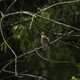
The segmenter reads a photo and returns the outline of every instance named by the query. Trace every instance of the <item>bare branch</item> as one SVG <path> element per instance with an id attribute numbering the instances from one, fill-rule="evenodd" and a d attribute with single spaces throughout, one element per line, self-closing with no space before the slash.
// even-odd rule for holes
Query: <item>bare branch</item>
<path id="1" fill-rule="evenodd" d="M 46 79 L 44 77 L 35 75 L 29 74 L 18 74 L 21 76 L 28 76 L 39 79 Z"/>
<path id="2" fill-rule="evenodd" d="M 9 9 L 13 6 L 16 1 L 17 0 L 13 0 L 13 1 L 8 7 L 5 12 L 5 13 L 9 11 Z"/>
<path id="3" fill-rule="evenodd" d="M 36 48 L 25 53 L 24 53 L 17 57 L 17 59 L 18 59 L 26 55 L 31 54 L 37 50 L 41 49 L 41 47 L 37 47 L 39 48 Z M 12 59 L 11 58 L 10 62 L 5 65 L 4 65 L 2 69 L 4 69 L 8 67 L 8 66 L 16 60 Z"/>
<path id="4" fill-rule="evenodd" d="M 70 25 L 63 23 L 60 22 L 53 19 L 50 19 L 46 17 L 40 16 L 42 15 L 36 15 L 44 19 L 57 24 L 64 26 L 68 28 L 74 29 L 75 30 L 80 31 L 80 29 L 76 27 L 74 27 Z"/>
<path id="5" fill-rule="evenodd" d="M 65 36 L 68 36 L 74 31 L 72 30 L 67 33 L 62 34 L 61 36 L 54 40 L 55 41 L 50 42 L 50 44 L 53 44 L 60 40 Z"/>
<path id="6" fill-rule="evenodd" d="M 60 22 L 53 19 L 51 19 L 44 17 L 40 15 L 36 15 L 37 16 L 41 17 L 42 18 L 55 23 L 61 25 L 75 30 L 80 31 L 80 29 L 67 24 L 63 23 Z M 21 12 L 16 12 L 7 14 L 3 17 L 5 17 L 17 14 L 26 14 L 32 16 L 34 16 L 36 14 L 34 14 L 30 12 L 24 11 L 19 11 Z M 33 19 L 32 20 L 30 26 L 32 25 Z"/>
<path id="7" fill-rule="evenodd" d="M 18 59 L 26 55 L 31 54 L 34 52 L 41 58 L 44 60 L 48 61 L 48 60 L 41 56 L 38 52 L 35 52 L 40 49 L 43 47 L 39 46 L 41 47 L 38 47 L 25 53 L 20 55 L 17 57 Z M 54 44 L 55 43 L 64 37 L 62 36 L 59 37 L 53 41 L 50 42 L 50 44 Z M 3 66 L 2 70 L 3 69 L 7 68 L 10 64 L 14 62 L 14 59 L 11 59 L 13 60 L 9 60 L 11 61 L 4 66 Z M 64 62 L 60 61 L 54 61 L 54 63 L 63 63 L 68 61 L 62 61 Z M 64 35 L 65 35 L 65 34 L 64 33 Z"/>
<path id="8" fill-rule="evenodd" d="M 47 10 L 53 7 L 66 4 L 75 3 L 80 1 L 80 0 L 71 0 L 73 1 L 68 1 L 56 3 L 49 6 L 45 8 L 40 10 L 42 12 Z"/>
<path id="9" fill-rule="evenodd" d="M 31 77 L 36 78 L 44 79 L 44 77 L 35 75 L 29 74 L 18 74 L 16 77 L 22 78 L 23 76 L 27 76 Z M 4 68 L 3 72 L 6 72 L 12 74 L 15 74 L 15 72 L 6 70 Z M 13 76 L 14 76 L 15 75 L 13 75 Z"/>
<path id="10" fill-rule="evenodd" d="M 33 15 L 30 23 L 29 30 L 31 30 L 32 26 L 35 16 L 36 15 Z"/>
<path id="11" fill-rule="evenodd" d="M 39 52 L 38 54 L 38 50 L 42 48 L 42 46 L 41 46 L 29 51 L 18 56 L 17 56 L 15 52 L 9 44 L 5 38 L 3 34 L 2 25 L 3 20 L 6 16 L 7 17 L 14 15 L 20 14 L 24 14 L 28 15 L 32 17 L 29 28 L 29 30 L 31 30 L 33 22 L 35 17 L 37 17 L 37 16 L 41 18 L 49 21 L 63 26 L 69 28 L 79 31 L 80 31 L 80 29 L 76 27 L 63 23 L 60 22 L 53 19 L 50 19 L 46 17 L 44 17 L 40 15 L 37 14 L 39 13 L 35 13 L 35 14 L 28 11 L 21 11 L 15 12 L 4 14 L 0 11 L 2 17 L 0 21 L 0 29 L 2 37 L 4 42 L 7 46 L 12 52 L 12 53 L 15 57 L 15 59 L 11 59 L 10 62 L 3 66 L 2 71 L 7 72 L 13 74 L 17 77 L 28 76 L 35 78 L 38 78 L 39 80 L 44 79 L 44 80 L 46 79 L 41 76 L 34 75 L 30 74 L 21 74 L 23 73 L 20 74 L 18 73 L 17 68 L 18 67 L 17 64 L 17 59 L 18 59 L 24 56 L 29 54 L 33 54 L 35 51 L 37 55 L 42 59 L 48 62 L 49 62 L 49 60 L 45 58 L 41 55 L 40 54 Z M 80 0 L 75 0 L 73 1 L 61 2 L 50 5 L 50 6 L 43 9 L 40 9 L 40 13 L 41 12 L 45 11 L 53 7 L 60 5 L 68 4 L 72 3 L 79 2 Z M 52 41 L 49 43 L 50 45 L 55 43 L 60 40 L 66 35 L 70 35 L 73 31 L 72 29 L 72 31 L 67 33 L 68 34 L 60 34 L 60 37 L 59 37 L 53 41 Z M 10 64 L 14 62 L 15 60 L 15 71 L 13 72 L 14 71 L 9 71 L 5 69 L 10 65 Z M 14 0 L 8 7 L 5 12 L 8 12 L 13 5 L 15 4 L 16 0 Z M 70 63 L 67 61 L 53 61 L 53 63 Z M 74 36 L 80 36 L 80 35 L 71 35 Z M 76 48 L 80 48 L 80 47 L 79 47 L 75 45 Z M 4 0 L 0 0 L 0 2 L 2 1 Z M 1 74 L 1 70 L 0 72 Z M 18 76 L 19 75 L 21 76 Z"/>
<path id="12" fill-rule="evenodd" d="M 5 17 L 2 17 L 0 23 L 0 31 L 4 42 L 7 46 L 12 52 L 15 57 L 15 75 L 19 74 L 17 72 L 17 56 L 15 52 L 7 42 L 3 34 L 2 27 L 2 22 L 4 18 Z"/>
<path id="13" fill-rule="evenodd" d="M 3 19 L 4 15 L 2 11 L 1 10 L 0 13 Z"/>
<path id="14" fill-rule="evenodd" d="M 19 12 L 14 12 L 6 14 L 5 13 L 5 17 L 9 17 L 8 16 L 20 14 L 24 14 L 32 16 L 35 15 L 33 13 L 26 11 L 17 11 Z"/>
<path id="15" fill-rule="evenodd" d="M 15 74 L 15 72 L 3 69 L 2 71 L 5 72 L 12 74 Z"/>
<path id="16" fill-rule="evenodd" d="M 35 51 L 38 56 L 45 61 L 49 61 L 48 62 L 50 61 L 46 58 L 44 58 L 41 54 L 40 56 L 40 52 L 39 54 L 37 50 Z"/>

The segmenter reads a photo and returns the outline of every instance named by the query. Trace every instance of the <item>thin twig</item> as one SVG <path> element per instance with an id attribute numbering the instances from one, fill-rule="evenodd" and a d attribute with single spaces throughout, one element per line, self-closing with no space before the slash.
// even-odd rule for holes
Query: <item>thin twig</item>
<path id="1" fill-rule="evenodd" d="M 66 27 L 69 28 L 79 31 L 80 31 L 80 29 L 67 24 L 63 23 L 60 22 L 53 19 L 51 19 L 44 17 L 40 15 L 36 15 L 37 16 L 41 17 L 42 18 L 55 23 Z M 4 17 L 7 17 L 12 15 L 21 14 L 26 14 L 32 16 L 34 16 L 35 14 L 32 13 L 27 11 L 19 11 L 21 12 L 16 12 L 10 13 L 5 15 Z"/>
<path id="2" fill-rule="evenodd" d="M 16 1 L 17 0 L 13 0 L 13 2 L 11 2 L 11 3 L 6 10 L 5 13 L 9 11 L 9 9 L 13 6 Z"/>
<path id="3" fill-rule="evenodd" d="M 42 12 L 47 10 L 53 7 L 61 5 L 68 4 L 72 3 L 79 2 L 80 0 L 75 0 L 71 1 L 59 2 L 51 5 L 45 8 L 40 10 Z"/>
<path id="4" fill-rule="evenodd" d="M 30 12 L 26 11 L 20 11 L 16 12 L 10 13 L 4 15 L 0 12 L 2 17 L 0 23 L 0 29 L 2 37 L 4 42 L 12 52 L 14 54 L 15 58 L 16 59 L 12 59 L 9 63 L 2 67 L 4 68 L 1 70 L 5 71 L 3 72 L 14 73 L 16 77 L 18 75 L 17 68 L 17 59 L 22 57 L 28 54 L 30 54 L 34 52 L 36 52 L 36 54 L 44 60 L 46 59 L 43 57 L 37 52 L 36 51 L 42 48 L 41 46 L 32 50 L 27 52 L 28 53 L 22 54 L 21 55 L 17 57 L 16 53 L 14 51 L 11 47 L 7 42 L 5 38 L 4 37 L 2 29 L 1 24 L 4 18 L 12 15 L 21 14 L 26 14 L 32 16 L 32 20 L 31 21 L 29 29 L 30 28 L 31 29 L 33 22 L 34 18 L 34 14 Z M 66 24 L 62 23 L 58 21 L 47 18 L 40 15 L 36 15 L 46 20 L 48 20 L 57 24 L 70 28 L 75 30 L 80 31 L 80 29 Z M 73 1 L 61 2 L 57 3 L 50 6 L 41 10 L 42 11 L 44 11 L 52 7 L 60 5 L 72 3 L 77 2 L 79 2 L 80 0 L 75 0 L 77 1 Z M 6 68 L 13 62 L 15 61 L 15 72 L 5 70 L 5 68 Z M 40 79 L 41 76 L 39 76 L 28 74 L 19 74 L 22 76 L 26 75 L 27 76 L 35 77 Z M 62 36 L 59 37 L 55 40 L 51 42 L 50 43 L 50 44 L 54 44 L 55 43 L 64 37 Z M 12 6 L 16 1 L 17 0 L 14 0 L 8 7 L 6 11 L 7 12 Z M 55 63 L 60 63 L 58 62 L 63 63 L 67 61 L 61 61 L 63 62 L 59 61 L 52 61 Z M 1 1 L 2 1 L 3 0 L 1 0 Z"/>
<path id="5" fill-rule="evenodd" d="M 24 12 L 18 12 L 7 14 L 6 13 L 5 17 L 12 15 L 23 13 L 26 14 L 33 16 L 34 14 L 31 13 L 26 11 L 22 11 Z M 39 15 L 38 16 L 48 20 L 54 22 L 68 27 L 73 28 L 72 26 L 64 24 L 64 23 L 57 22 L 53 20 L 49 19 L 45 18 L 47 17 L 43 17 Z M 17 57 L 19 58 L 27 54 L 29 54 L 41 48 L 42 47 L 37 47 L 39 48 L 36 48 L 26 53 L 19 56 Z M 50 43 L 51 44 L 55 43 L 56 42 L 62 38 L 62 35 L 61 37 Z M 6 65 L 5 64 L 6 68 L 11 62 L 9 63 Z M 13 59 L 12 62 L 14 61 Z"/>
<path id="6" fill-rule="evenodd" d="M 74 27 L 70 25 L 63 23 L 60 22 L 53 19 L 50 19 L 46 17 L 40 16 L 42 15 L 36 15 L 42 18 L 52 22 L 66 27 L 69 28 L 79 31 L 80 31 L 80 29 L 76 27 Z"/>
<path id="7" fill-rule="evenodd" d="M 20 78 L 20 76 L 27 76 L 35 78 L 40 78 L 45 79 L 41 76 L 40 76 L 29 74 L 18 74 L 18 76 L 15 76 Z M 15 74 L 15 72 L 7 70 L 4 69 L 3 72 L 6 72 L 11 74 Z"/>
<path id="8" fill-rule="evenodd" d="M 36 52 L 37 55 L 44 60 L 49 61 L 43 57 L 37 52 L 36 51 L 42 48 L 41 46 L 37 48 L 36 48 L 25 53 L 20 55 L 20 56 L 17 57 L 18 59 L 26 55 L 31 54 L 34 52 Z M 62 36 L 69 35 L 74 31 L 72 29 L 71 31 L 65 34 L 62 34 L 64 35 L 59 37 L 53 41 L 50 42 L 50 44 L 54 44 L 55 43 L 61 39 L 64 37 Z M 10 62 L 6 64 L 3 68 L 3 69 L 7 68 L 10 64 L 14 62 L 13 58 L 11 61 L 10 59 Z M 54 61 L 54 63 L 58 63 L 60 61 Z M 64 60 L 63 62 L 65 62 Z M 60 62 L 61 64 L 61 61 Z"/>
<path id="9" fill-rule="evenodd" d="M 75 44 L 76 45 L 72 44 L 68 43 L 69 42 L 61 41 L 65 44 L 71 46 L 77 49 L 80 49 L 80 47 L 79 46 Z"/>
<path id="10" fill-rule="evenodd" d="M 15 73 L 15 72 L 4 69 L 2 71 L 10 74 L 14 74 L 12 75 L 13 77 Z M 15 77 L 22 78 L 22 76 L 15 75 Z M 8 78 L 9 78 L 9 77 L 8 76 Z M 11 76 L 10 76 L 10 77 L 11 77 Z"/>
<path id="11" fill-rule="evenodd" d="M 20 55 L 17 57 L 18 59 L 26 55 L 31 54 L 34 52 L 35 52 L 43 47 L 41 46 L 39 47 L 38 47 L 25 53 Z M 59 37 L 53 41 L 52 41 L 48 44 L 53 44 L 57 42 L 58 41 L 63 38 L 63 36 L 67 35 L 69 33 L 73 31 L 71 31 L 67 33 L 62 36 Z M 13 60 L 9 60 L 11 61 L 4 66 L 3 65 L 3 69 L 7 68 L 10 64 L 14 62 L 14 59 L 11 59 Z M 36 53 L 36 54 L 45 60 L 48 61 L 48 60 L 43 58 L 40 54 Z M 58 63 L 60 61 L 54 61 L 54 63 Z M 65 62 L 64 60 L 63 62 Z M 61 61 L 60 62 L 61 64 Z"/>
<path id="12" fill-rule="evenodd" d="M 39 78 L 44 79 L 44 77 L 35 75 L 29 74 L 18 74 L 21 76 L 29 76 L 34 78 L 38 78 L 39 80 Z"/>
<path id="13" fill-rule="evenodd" d="M 15 74 L 15 72 L 3 69 L 2 71 L 5 72 L 12 74 Z"/>
<path id="14" fill-rule="evenodd" d="M 43 56 L 39 54 L 37 50 L 35 51 L 38 56 L 45 61 L 49 61 L 48 62 L 50 61 L 48 59 L 43 57 Z"/>
<path id="15" fill-rule="evenodd" d="M 5 17 L 6 17 L 19 14 L 24 14 L 28 15 L 33 16 L 34 14 L 28 11 L 16 11 L 18 12 L 14 12 L 6 14 L 5 13 Z"/>
<path id="16" fill-rule="evenodd" d="M 37 50 L 41 49 L 41 47 L 38 47 L 34 49 L 22 54 L 16 58 L 18 59 L 26 55 L 31 54 Z M 10 62 L 5 65 L 4 65 L 2 69 L 4 69 L 8 67 L 8 66 L 16 60 L 12 59 L 11 58 Z"/>
<path id="17" fill-rule="evenodd" d="M 50 43 L 50 44 L 54 44 L 56 42 L 60 40 L 65 36 L 68 36 L 74 31 L 72 30 L 68 32 L 63 34 L 59 37 L 53 41 L 51 42 Z"/>
<path id="18" fill-rule="evenodd" d="M 2 11 L 0 11 L 1 17 L 4 17 L 4 15 Z"/>
<path id="19" fill-rule="evenodd" d="M 17 57 L 18 59 L 26 55 L 31 54 L 36 51 L 42 48 L 41 46 L 39 47 L 38 47 L 25 53 L 20 55 Z M 9 60 L 11 61 L 5 65 L 4 65 L 2 69 L 3 69 L 7 68 L 10 64 L 14 62 L 14 59 L 11 59 L 13 60 Z M 50 44 L 52 44 L 56 42 L 62 38 L 62 35 L 60 39 L 60 37 L 56 39 L 55 40 L 50 42 Z M 39 54 L 38 53 L 38 55 L 39 55 Z M 46 59 L 46 61 L 47 61 L 47 60 Z M 54 62 L 55 62 L 55 61 L 54 60 Z"/>
<path id="20" fill-rule="evenodd" d="M 4 42 L 7 46 L 12 52 L 15 57 L 15 75 L 17 75 L 18 74 L 17 69 L 17 56 L 15 52 L 7 42 L 3 34 L 2 26 L 2 22 L 4 18 L 5 17 L 2 17 L 0 23 L 0 31 Z"/>
<path id="21" fill-rule="evenodd" d="M 53 44 L 63 38 L 63 36 L 61 36 L 59 37 L 53 41 L 50 42 L 50 44 Z"/>
<path id="22" fill-rule="evenodd" d="M 36 15 L 33 15 L 30 23 L 29 30 L 31 30 L 32 26 L 35 16 Z"/>

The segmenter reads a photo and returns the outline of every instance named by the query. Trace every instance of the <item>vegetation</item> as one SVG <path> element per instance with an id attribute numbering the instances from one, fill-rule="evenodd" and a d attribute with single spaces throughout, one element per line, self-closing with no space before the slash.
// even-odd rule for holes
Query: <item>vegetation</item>
<path id="1" fill-rule="evenodd" d="M 80 80 L 80 53 L 79 55 L 80 49 L 80 4 L 80 0 L 0 0 L 0 45 L 0 80 Z M 44 32 L 48 37 L 49 38 L 49 42 L 48 49 L 44 50 L 41 45 L 41 32 Z"/>

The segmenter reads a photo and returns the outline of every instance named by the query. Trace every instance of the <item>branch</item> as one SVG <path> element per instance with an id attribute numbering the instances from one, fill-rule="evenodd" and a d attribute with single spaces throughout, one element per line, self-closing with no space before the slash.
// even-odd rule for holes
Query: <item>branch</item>
<path id="1" fill-rule="evenodd" d="M 32 16 L 35 15 L 33 13 L 26 11 L 16 11 L 18 12 L 14 12 L 6 14 L 5 13 L 5 17 L 6 17 L 18 14 L 24 14 Z"/>
<path id="2" fill-rule="evenodd" d="M 46 79 L 44 77 L 35 75 L 29 74 L 19 74 L 16 76 L 14 77 L 22 78 L 23 76 L 27 76 L 35 78 Z M 15 72 L 7 70 L 4 69 L 3 72 L 6 72 L 12 74 L 15 74 Z M 13 76 L 15 75 L 11 75 Z"/>
<path id="3" fill-rule="evenodd" d="M 55 23 L 61 25 L 75 30 L 80 31 L 80 29 L 66 24 L 64 23 L 62 23 L 58 21 L 47 18 L 40 15 L 36 15 L 30 12 L 26 11 L 20 11 L 6 14 L 5 15 L 0 11 L 2 17 L 0 23 L 0 29 L 2 37 L 4 42 L 12 52 L 15 57 L 15 59 L 10 60 L 9 64 L 8 62 L 5 66 L 4 65 L 2 69 L 5 73 L 6 72 L 10 73 L 15 74 L 16 77 L 18 77 L 18 75 L 23 76 L 28 76 L 40 79 L 45 79 L 41 76 L 39 76 L 28 74 L 18 74 L 17 67 L 17 59 L 18 59 L 28 54 L 30 54 L 34 52 L 36 52 L 37 55 L 44 60 L 49 61 L 46 59 L 37 52 L 37 50 L 41 49 L 43 47 L 41 46 L 25 53 L 20 55 L 21 56 L 17 56 L 15 52 L 7 42 L 3 34 L 2 27 L 2 22 L 4 18 L 10 16 L 18 14 L 25 14 L 33 17 L 32 18 L 29 28 L 30 29 L 31 29 L 33 22 L 34 18 L 37 16 L 38 16 L 44 19 Z M 42 11 L 40 12 L 45 11 L 50 8 L 56 6 L 66 4 L 77 2 L 79 2 L 80 0 L 75 0 L 77 1 L 73 1 L 61 2 L 54 4 L 46 8 L 39 10 Z M 13 62 L 15 61 L 15 72 L 6 70 L 4 69 L 6 68 Z M 63 35 L 59 37 L 53 41 L 50 42 L 50 44 L 54 44 L 55 43 L 63 38 L 64 35 L 65 37 L 64 33 Z M 16 1 L 17 0 L 14 0 L 8 7 L 6 10 L 6 12 L 13 6 Z M 68 61 L 53 61 L 53 63 L 60 63 L 58 62 L 63 63 L 65 62 L 65 63 Z M 0 2 L 2 1 L 4 0 L 0 0 Z"/>
<path id="4" fill-rule="evenodd" d="M 41 49 L 43 47 L 38 47 L 34 49 L 25 53 L 18 56 L 17 59 L 18 59 L 26 55 L 31 54 L 37 50 Z M 10 62 L 5 65 L 4 65 L 2 69 L 4 69 L 8 67 L 8 66 L 16 60 L 12 59 L 11 58 Z"/>
<path id="5" fill-rule="evenodd" d="M 73 47 L 77 49 L 80 49 L 80 46 L 79 46 L 75 44 L 76 45 L 72 44 L 68 43 L 69 42 L 62 41 L 63 43 Z"/>
<path id="6" fill-rule="evenodd" d="M 29 30 L 31 30 L 32 26 L 35 16 L 36 15 L 33 15 L 30 23 Z"/>
<path id="7" fill-rule="evenodd" d="M 12 52 L 15 57 L 15 75 L 19 74 L 17 72 L 17 56 L 15 52 L 7 42 L 3 34 L 2 26 L 2 22 L 4 18 L 3 15 L 0 22 L 0 31 L 4 42 L 7 46 Z"/>
<path id="8" fill-rule="evenodd" d="M 2 11 L 0 11 L 1 17 L 4 17 L 4 15 Z"/>
<path id="9" fill-rule="evenodd" d="M 41 78 L 39 79 L 45 79 L 41 76 L 40 76 L 29 74 L 18 74 L 21 76 L 29 76 L 35 78 L 39 78 L 37 79 Z"/>
<path id="10" fill-rule="evenodd" d="M 5 13 L 9 11 L 9 9 L 13 6 L 16 1 L 17 0 L 13 0 L 13 1 L 8 7 L 5 12 Z"/>
<path id="11" fill-rule="evenodd" d="M 20 12 L 16 12 L 10 13 L 5 15 L 4 17 L 7 17 L 12 15 L 21 14 L 26 14 L 31 16 L 35 16 L 33 15 L 38 16 L 42 18 L 52 22 L 66 27 L 69 28 L 79 31 L 80 31 L 80 29 L 67 24 L 63 23 L 60 22 L 53 19 L 51 19 L 44 17 L 40 15 L 35 14 L 37 13 L 34 14 L 30 12 L 26 11 L 18 11 Z M 32 20 L 30 26 L 32 25 L 33 19 Z"/>
<path id="12" fill-rule="evenodd" d="M 3 69 L 2 71 L 5 72 L 12 74 L 15 74 L 15 72 Z"/>
<path id="13" fill-rule="evenodd" d="M 47 10 L 53 7 L 61 5 L 68 4 L 72 3 L 79 2 L 80 0 L 75 0 L 71 1 L 60 2 L 50 5 L 50 6 L 40 10 L 42 12 Z"/>
<path id="14" fill-rule="evenodd" d="M 26 14 L 32 16 L 32 20 L 30 24 L 30 29 L 31 27 L 33 22 L 34 16 L 34 14 L 27 11 L 22 11 L 18 12 L 15 12 L 4 15 L 1 13 L 2 14 L 1 23 L 0 21 L 0 26 L 1 34 L 3 38 L 3 40 L 5 43 L 9 48 L 15 56 L 15 60 L 12 60 L 2 68 L 5 69 L 7 66 L 8 68 L 8 64 L 9 65 L 13 62 L 15 61 L 15 75 L 17 75 L 17 58 L 22 58 L 20 57 L 27 55 L 25 54 L 30 54 L 37 50 L 38 50 L 43 47 L 41 47 L 41 46 L 30 51 L 17 57 L 16 54 L 9 44 L 7 42 L 4 37 L 1 26 L 2 20 L 6 17 L 13 15 L 20 14 Z M 58 24 L 62 25 L 66 27 L 67 27 L 80 31 L 80 29 L 74 27 L 60 22 L 54 20 L 44 17 L 43 17 L 39 15 L 36 16 L 38 16 L 45 19 L 55 23 Z M 60 37 L 55 40 L 49 43 L 52 44 L 56 42 L 62 38 L 62 36 Z M 47 61 L 47 60 L 43 58 L 40 54 L 36 53 L 36 54 L 42 58 Z M 58 60 L 58 62 L 59 62 L 59 61 Z"/>
<path id="15" fill-rule="evenodd" d="M 38 16 L 51 22 L 64 26 L 68 28 L 74 29 L 75 30 L 80 31 L 80 29 L 67 24 L 63 23 L 60 22 L 53 19 L 50 19 L 46 17 L 40 16 L 42 15 L 36 15 Z"/>
<path id="16" fill-rule="evenodd" d="M 44 57 L 41 55 L 40 56 L 40 52 L 39 54 L 37 50 L 35 51 L 38 56 L 45 61 L 49 62 L 49 60 Z"/>
<path id="17" fill-rule="evenodd" d="M 39 47 L 38 47 L 25 53 L 18 56 L 17 59 L 18 59 L 26 55 L 33 54 L 31 53 L 36 52 L 37 55 L 41 58 L 46 61 L 49 61 L 46 59 L 38 53 L 36 51 L 42 48 L 42 46 L 41 46 Z M 64 35 L 59 37 L 53 41 L 52 41 L 49 43 L 50 45 L 56 43 L 58 41 L 64 37 L 62 36 L 64 36 L 68 34 L 69 33 L 69 36 L 71 34 L 72 30 L 71 31 L 67 33 L 66 34 L 62 34 Z M 7 68 L 10 64 L 14 62 L 14 59 L 11 59 L 13 60 L 9 60 L 11 61 L 4 66 L 3 66 L 2 70 L 3 69 Z M 61 61 L 54 61 L 54 63 L 59 63 L 60 62 L 61 64 Z M 67 61 L 63 61 L 63 63 L 65 62 Z"/>
<path id="18" fill-rule="evenodd" d="M 42 48 L 42 46 L 41 46 L 39 47 L 38 47 L 25 53 L 20 55 L 17 57 L 18 59 L 26 55 L 31 54 L 36 51 Z M 12 59 L 13 60 L 9 60 L 11 61 L 4 66 L 3 67 L 2 69 L 4 69 L 8 67 L 8 66 L 16 60 Z M 61 39 L 57 39 L 49 43 L 52 44 L 58 41 L 59 40 Z M 39 55 L 39 54 L 38 53 L 38 55 Z"/>

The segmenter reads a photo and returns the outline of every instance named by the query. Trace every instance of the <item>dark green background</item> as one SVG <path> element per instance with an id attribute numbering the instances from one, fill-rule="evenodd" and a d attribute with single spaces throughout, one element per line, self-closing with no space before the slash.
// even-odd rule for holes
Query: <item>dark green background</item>
<path id="1" fill-rule="evenodd" d="M 48 36 L 50 40 L 50 42 L 60 37 L 61 36 L 54 33 L 60 33 L 64 34 L 69 32 L 69 31 L 73 30 L 73 31 L 70 35 L 66 35 L 61 39 L 55 43 L 50 45 L 48 51 L 43 51 L 42 49 L 38 50 L 38 53 L 49 60 L 49 61 L 44 60 L 37 55 L 36 52 L 26 55 L 18 59 L 18 73 L 24 72 L 27 74 L 31 74 L 39 76 L 43 76 L 48 80 L 79 80 L 80 74 L 80 36 L 73 36 L 76 35 L 80 35 L 80 32 L 76 30 L 69 28 L 66 27 L 59 24 L 55 24 L 55 23 L 37 16 L 34 19 L 31 29 L 29 29 L 30 24 L 31 20 L 32 17 L 28 15 L 22 14 L 19 14 L 15 15 L 9 16 L 5 18 L 4 19 L 2 23 L 2 28 L 4 36 L 6 40 L 15 52 L 17 56 L 18 56 L 32 50 L 37 47 L 41 46 L 40 41 L 40 33 L 44 31 Z M 54 20 L 59 21 L 66 24 L 73 26 L 77 28 L 80 28 L 80 2 L 77 2 L 73 3 L 60 5 L 47 9 L 46 11 L 40 12 L 38 14 L 47 18 Z M 3 0 L 1 1 L 0 2 L 0 11 L 1 11 L 5 14 L 18 11 L 29 11 L 33 13 L 40 11 L 38 10 L 48 6 L 49 6 L 56 3 L 66 1 L 71 1 L 69 0 L 17 0 L 13 6 L 6 12 L 5 12 L 7 8 L 12 2 L 14 0 Z M 0 70 L 2 70 L 3 66 L 9 62 L 10 60 L 14 58 L 14 56 L 11 51 L 4 42 L 0 33 Z M 28 76 L 23 76 L 23 78 L 19 78 L 14 76 L 13 74 L 10 74 L 6 72 L 1 71 L 0 76 L 0 80 L 39 80 Z M 14 61 L 13 63 L 9 65 L 6 69 L 7 70 L 15 71 L 14 70 Z M 72 77 L 76 77 L 76 79 L 71 79 Z M 49 58 L 45 57 L 48 56 Z M 27 72 L 24 71 L 28 70 L 27 71 Z M 1 15 L 0 18 L 1 20 Z"/>

